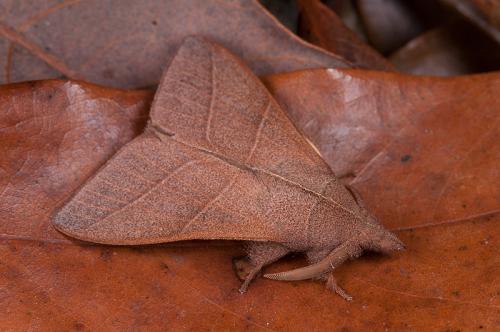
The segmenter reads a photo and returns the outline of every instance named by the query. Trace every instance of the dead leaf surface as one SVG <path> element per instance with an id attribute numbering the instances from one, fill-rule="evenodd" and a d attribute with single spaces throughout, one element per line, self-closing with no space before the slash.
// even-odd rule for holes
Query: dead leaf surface
<path id="1" fill-rule="evenodd" d="M 318 148 L 337 175 L 352 177 L 351 184 L 365 195 L 369 208 L 390 228 L 401 228 L 430 224 L 451 222 L 475 215 L 496 212 L 500 207 L 500 190 L 492 183 L 500 183 L 500 176 L 497 165 L 500 146 L 499 113 L 499 100 L 497 95 L 500 84 L 499 73 L 453 78 L 438 78 L 407 76 L 401 74 L 355 70 L 341 70 L 327 69 L 275 75 L 267 78 L 268 86 L 284 109 L 288 111 L 294 122 Z"/>
<path id="2" fill-rule="evenodd" d="M 392 52 L 403 45 L 409 40 L 415 37 L 424 30 L 423 24 L 408 4 L 408 2 L 396 0 L 357 0 L 356 4 L 367 35 L 370 42 L 377 50 L 383 54 L 387 54 Z"/>
<path id="3" fill-rule="evenodd" d="M 456 10 L 459 13 L 482 29 L 500 44 L 500 4 L 498 1 L 484 0 L 441 0 L 441 2 Z"/>
<path id="4" fill-rule="evenodd" d="M 443 76 L 452 76 L 483 72 L 492 71 L 500 69 L 500 46 L 490 38 L 472 25 L 465 22 L 457 22 L 432 29 L 420 35 L 403 46 L 390 56 L 390 60 L 400 72 L 418 75 Z"/>
<path id="5" fill-rule="evenodd" d="M 147 119 L 149 104 L 152 94 L 147 91 L 132 92 L 105 88 L 78 82 L 49 81 L 0 86 L 0 104 L 3 105 L 0 115 L 0 213 L 2 218 L 0 234 L 3 238 L 50 239 L 64 239 L 45 222 L 57 205 L 68 198 L 68 194 L 79 186 L 82 181 L 94 173 L 118 148 L 141 132 Z"/>
<path id="6" fill-rule="evenodd" d="M 153 246 L 139 248 L 71 245 L 14 240 L 3 240 L 0 246 L 0 279 L 1 291 L 0 324 L 6 329 L 25 330 L 35 325 L 39 329 L 121 330 L 128 329 L 159 331 L 167 329 L 178 330 L 300 330 L 309 329 L 329 331 L 362 330 L 424 330 L 430 325 L 437 330 L 494 330 L 500 321 L 498 238 L 498 216 L 457 224 L 400 232 L 399 236 L 409 247 L 407 252 L 395 258 L 369 257 L 348 264 L 337 271 L 338 280 L 356 296 L 350 304 L 328 292 L 322 284 L 307 282 L 281 283 L 259 279 L 245 295 L 238 294 L 239 281 L 234 275 L 230 266 L 231 258 L 241 254 L 239 248 L 204 245 L 188 248 L 172 248 Z M 286 262 L 274 270 L 286 269 L 299 264 Z"/>
<path id="7" fill-rule="evenodd" d="M 163 70 L 184 38 L 189 35 L 202 35 L 220 43 L 242 57 L 257 74 L 263 74 L 307 68 L 349 66 L 347 61 L 301 40 L 285 29 L 256 1 L 239 0 L 235 1 L 157 0 L 136 1 L 132 0 L 44 1 L 8 0 L 2 2 L 0 29 L 0 83 L 65 76 L 116 87 L 144 87 L 157 84 Z"/>
<path id="8" fill-rule="evenodd" d="M 16 112 L 2 118 L 2 127 L 14 125 L 32 115 L 54 111 L 56 104 L 45 104 L 41 109 L 33 108 L 35 97 L 45 101 L 47 88 L 66 102 L 61 105 L 74 104 L 82 94 L 67 94 L 67 87 L 78 86 L 85 91 L 90 104 L 114 95 L 118 104 L 133 108 L 137 117 L 131 116 L 121 122 L 122 107 L 109 108 L 109 103 L 105 103 L 110 120 L 95 122 L 92 133 L 110 133 L 112 118 L 125 133 L 117 140 L 96 140 L 84 125 L 73 146 L 76 152 L 65 164 L 76 161 L 71 168 L 57 166 L 68 152 L 64 149 L 53 149 L 52 156 L 43 149 L 33 149 L 29 137 L 41 131 L 41 123 L 14 139 L 11 131 L 0 131 L 2 151 L 0 161 L 10 183 L 8 188 L 2 183 L 0 234 L 0 325 L 6 329 L 25 330 L 32 328 L 43 330 L 119 330 L 130 329 L 154 331 L 191 329 L 206 330 L 294 330 L 309 329 L 334 331 L 359 330 L 422 330 L 430 325 L 437 330 L 491 330 L 500 324 L 499 261 L 499 215 L 466 220 L 462 222 L 398 231 L 398 235 L 408 246 L 407 252 L 392 257 L 370 256 L 345 265 L 336 272 L 339 282 L 355 296 L 351 304 L 325 291 L 323 284 L 308 282 L 284 283 L 258 279 L 243 297 L 237 291 L 240 283 L 231 270 L 231 259 L 242 254 L 240 246 L 214 246 L 209 242 L 193 247 L 175 248 L 163 246 L 131 247 L 90 246 L 64 239 L 51 229 L 49 217 L 60 199 L 68 196 L 117 149 L 143 128 L 144 122 L 143 113 L 139 96 L 130 97 L 130 93 L 105 89 L 105 95 L 76 83 L 47 82 L 39 84 L 35 91 L 30 85 L 15 85 L 4 87 L 3 105 L 16 105 Z M 64 136 L 66 123 L 81 123 L 80 115 L 88 113 L 83 107 L 77 112 L 44 120 L 43 132 L 46 138 Z M 45 173 L 36 169 L 53 169 L 70 174 L 59 177 L 58 190 L 35 187 L 28 192 L 25 185 L 45 181 Z M 17 172 L 19 159 L 26 155 L 23 151 L 32 151 L 29 158 L 39 160 L 33 172 Z M 100 147 L 105 153 L 88 152 L 81 137 L 98 142 L 90 145 Z M 303 264 L 294 259 L 272 268 L 275 272 Z M 368 181 L 371 186 L 364 194 L 365 200 L 380 193 L 379 185 Z M 9 217 L 12 208 L 29 212 L 16 219 Z M 463 199 L 475 199 L 476 191 L 463 191 Z M 339 118 L 338 126 L 351 127 L 351 120 Z M 417 183 L 424 171 L 416 175 L 406 175 Z M 384 224 L 397 225 L 400 220 L 384 219 Z M 418 201 L 413 203 L 415 209 L 427 209 Z M 143 94 L 144 105 L 149 103 L 150 95 Z M 390 185 L 395 181 L 384 177 L 385 183 Z M 381 204 L 393 204 L 381 199 Z M 9 204 L 14 198 L 18 205 Z M 34 200 L 39 206 L 30 207 Z M 3 151 L 22 151 L 17 154 Z M 344 158 L 353 159 L 347 152 Z M 47 199 L 51 194 L 58 198 Z"/>
<path id="9" fill-rule="evenodd" d="M 299 3 L 301 13 L 300 16 L 300 28 L 299 35 L 310 42 L 341 56 L 351 62 L 358 67 L 371 69 L 390 70 L 394 69 L 391 63 L 375 50 L 359 38 L 355 33 L 345 26 L 341 19 L 331 10 L 325 5 L 318 0 L 301 0 Z"/>
<path id="10" fill-rule="evenodd" d="M 361 40 L 366 41 L 367 39 L 363 25 L 357 9 L 356 7 L 355 0 L 326 0 L 322 2 L 337 14 L 342 20 L 344 24 L 358 36 Z"/>

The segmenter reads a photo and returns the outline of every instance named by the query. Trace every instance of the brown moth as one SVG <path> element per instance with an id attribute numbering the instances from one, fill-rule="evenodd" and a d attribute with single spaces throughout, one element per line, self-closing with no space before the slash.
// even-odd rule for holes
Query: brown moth
<path id="1" fill-rule="evenodd" d="M 198 239 L 248 240 L 247 252 L 254 267 L 240 288 L 242 293 L 262 268 L 291 252 L 305 252 L 311 265 L 291 271 L 264 275 L 271 279 L 282 280 L 325 279 L 328 287 L 347 299 L 348 295 L 337 286 L 331 272 L 346 260 L 358 257 L 365 250 L 385 252 L 402 249 L 403 245 L 393 234 L 383 228 L 360 203 L 359 198 L 340 183 L 326 164 L 296 129 L 262 84 L 243 63 L 222 47 L 203 39 L 189 37 L 183 43 L 164 74 L 154 99 L 148 124 L 144 133 L 118 151 L 54 216 L 53 223 L 63 233 L 82 240 L 106 244 L 134 245 Z"/>

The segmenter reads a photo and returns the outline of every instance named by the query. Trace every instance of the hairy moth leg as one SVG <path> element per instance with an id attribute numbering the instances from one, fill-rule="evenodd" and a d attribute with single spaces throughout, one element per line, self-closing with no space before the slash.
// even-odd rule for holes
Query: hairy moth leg
<path id="1" fill-rule="evenodd" d="M 338 285 L 336 280 L 333 275 L 333 271 L 332 271 L 318 277 L 317 279 L 326 282 L 326 288 L 336 293 L 343 298 L 348 301 L 352 301 L 352 297 L 342 288 Z M 325 249 L 327 250 L 323 250 L 311 251 L 307 252 L 307 258 L 309 263 L 313 264 L 318 262 L 327 255 L 330 249 Z"/>
<path id="2" fill-rule="evenodd" d="M 290 252 L 285 246 L 276 243 L 270 242 L 251 242 L 248 246 L 246 250 L 252 264 L 254 266 L 245 279 L 239 290 L 243 294 L 247 289 L 250 283 L 257 275 L 261 271 L 263 267 L 272 263 L 278 260 Z"/>
<path id="3" fill-rule="evenodd" d="M 340 296 L 347 301 L 351 301 L 352 300 L 352 296 L 347 293 L 343 288 L 338 285 L 336 280 L 334 276 L 333 277 L 333 272 L 330 272 L 319 279 L 326 281 L 326 288 L 334 292 Z"/>

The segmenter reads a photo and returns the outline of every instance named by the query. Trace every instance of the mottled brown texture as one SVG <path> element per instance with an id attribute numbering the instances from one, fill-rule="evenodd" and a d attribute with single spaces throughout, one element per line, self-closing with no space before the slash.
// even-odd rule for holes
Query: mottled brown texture
<path id="1" fill-rule="evenodd" d="M 357 0 L 357 7 L 370 43 L 379 51 L 383 54 L 388 54 L 392 52 L 403 45 L 409 40 L 415 37 L 424 30 L 423 24 L 409 5 L 407 1 L 393 0 Z"/>
<path id="2" fill-rule="evenodd" d="M 432 223 L 448 223 L 471 216 L 500 211 L 500 186 L 500 174 L 498 170 L 498 156 L 500 152 L 499 100 L 500 74 L 496 73 L 453 78 L 420 77 L 393 73 L 355 70 L 340 70 L 328 69 L 274 75 L 267 78 L 267 84 L 277 100 L 288 113 L 295 123 L 318 148 L 325 159 L 336 173 L 341 176 L 363 195 L 370 210 L 390 228 L 401 228 Z"/>
<path id="3" fill-rule="evenodd" d="M 391 256 L 365 256 L 339 267 L 335 276 L 355 297 L 350 303 L 325 291 L 321 284 L 308 282 L 277 283 L 259 278 L 243 297 L 238 294 L 239 281 L 231 276 L 231 259 L 243 254 L 240 245 L 202 242 L 193 247 L 172 248 L 172 244 L 160 246 L 90 246 L 64 238 L 51 227 L 49 217 L 57 204 L 46 196 L 66 197 L 109 157 L 84 151 L 87 132 L 72 143 L 57 149 L 49 144 L 43 149 L 32 149 L 28 139 L 2 141 L 1 147 L 9 146 L 20 153 L 0 153 L 1 166 L 15 165 L 22 151 L 30 151 L 30 157 L 39 160 L 36 164 L 26 163 L 31 168 L 16 175 L 15 170 L 6 174 L 9 188 L 0 198 L 0 324 L 4 330 L 84 330 L 141 330 L 154 331 L 177 330 L 318 330 L 339 331 L 428 330 L 429 326 L 440 331 L 491 331 L 500 325 L 499 224 L 499 215 L 474 219 L 464 215 L 464 220 L 435 226 L 411 227 L 406 230 L 395 231 L 407 246 L 407 250 Z M 25 90 L 25 84 L 8 87 L 10 98 L 2 97 L 2 112 L 16 104 L 16 114 L 32 114 L 42 102 L 33 103 L 33 93 L 18 93 Z M 69 112 L 67 116 L 45 118 L 43 134 L 47 143 L 61 125 L 73 118 L 78 119 L 80 112 Z M 33 186 L 26 190 L 26 184 L 46 181 L 46 172 L 29 172 L 36 169 L 57 170 L 58 188 Z M 271 272 L 291 269 L 303 264 L 295 258 L 281 261 L 270 267 Z M 131 126 L 141 130 L 144 120 L 132 116 L 116 123 L 116 128 Z M 7 217 L 14 201 L 19 202 L 22 198 L 25 214 L 15 219 Z M 96 150 L 112 151 L 119 147 L 119 141 L 99 140 Z M 71 156 L 85 162 L 74 163 L 74 167 L 57 167 L 59 160 L 64 161 L 72 150 L 79 151 Z M 110 132 L 115 126 L 106 121 L 95 122 L 94 132 Z M 17 138 L 39 135 L 40 127 L 27 125 Z M 373 183 L 364 198 L 380 195 L 385 186 Z M 430 209 L 432 202 L 419 200 L 412 204 L 417 209 Z M 463 191 L 460 199 L 475 199 L 475 191 Z M 423 174 L 408 174 L 408 179 L 418 184 Z M 41 113 L 62 107 L 53 103 L 43 107 Z M 102 100 L 118 92 L 106 88 L 107 95 L 98 94 Z M 67 85 L 60 83 L 53 88 L 63 94 Z M 0 121 L 12 126 L 10 113 Z M 386 219 L 385 223 L 397 225 L 400 219 Z M 391 202 L 381 200 L 379 204 L 391 209 Z M 471 158 L 481 164 L 481 155 L 476 154 Z M 50 83 L 38 83 L 37 91 L 44 91 L 43 86 Z M 92 96 L 90 87 L 86 85 L 86 95 Z M 89 99 L 85 106 L 101 100 Z M 388 184 L 392 184 L 392 178 L 382 178 Z M 44 151 L 53 148 L 49 158 Z M 76 135 L 81 125 L 72 130 Z M 119 92 L 122 98 L 130 94 Z M 68 94 L 76 99 L 80 94 Z M 0 131 L 0 141 L 5 132 Z M 412 220 L 417 226 L 420 220 Z"/>
<path id="4" fill-rule="evenodd" d="M 483 30 L 499 43 L 500 43 L 500 2 L 496 0 L 442 0 L 440 1 L 452 8 Z"/>
<path id="5" fill-rule="evenodd" d="M 105 88 L 79 82 L 51 80 L 43 82 L 21 83 L 0 87 L 0 211 L 2 226 L 0 233 L 4 236 L 38 238 L 41 234 L 61 240 L 63 238 L 43 221 L 53 213 L 53 208 L 69 197 L 69 191 L 74 190 L 87 178 L 91 175 L 125 143 L 143 131 L 147 118 L 147 114 L 152 94 L 146 91 L 132 92 Z M 28 224 L 25 220 L 35 220 Z"/>
<path id="6" fill-rule="evenodd" d="M 264 241 L 250 246 L 249 255 L 256 267 L 241 287 L 242 293 L 261 268 L 291 252 L 306 252 L 313 257 L 312 263 L 324 264 L 303 279 L 321 276 L 333 269 L 321 261 L 339 246 L 353 248 L 328 257 L 328 261 L 355 258 L 365 249 L 386 252 L 402 248 L 400 241 L 380 225 L 337 180 L 327 165 L 299 133 L 262 84 L 241 62 L 222 47 L 202 39 L 190 37 L 183 43 L 163 77 L 152 105 L 149 123 L 144 133 L 123 148 L 54 215 L 54 225 L 63 233 L 82 240 L 108 244 L 146 244 L 201 239 Z"/>
<path id="7" fill-rule="evenodd" d="M 496 70 L 500 69 L 500 45 L 476 28 L 465 22 L 457 22 L 427 31 L 409 42 L 390 56 L 390 60 L 399 71 L 411 74 L 437 76 L 452 76 Z"/>
<path id="8" fill-rule="evenodd" d="M 318 0 L 299 0 L 300 16 L 300 22 L 299 35 L 308 41 L 341 56 L 352 63 L 357 67 L 363 68 L 383 70 L 394 70 L 392 64 L 370 46 L 358 38 L 356 34 L 343 24 L 342 20 L 331 10 Z"/>
<path id="9" fill-rule="evenodd" d="M 303 41 L 288 31 L 255 0 L 237 0 L 231 1 L 209 0 L 205 1 L 189 0 L 71 0 L 67 1 L 59 0 L 4 0 L 0 9 L 0 83 L 64 76 L 116 87 L 144 87 L 158 84 L 163 67 L 164 69 L 185 36 L 199 34 L 222 44 L 244 59 L 257 74 L 263 74 L 308 68 L 349 66 L 348 61 Z"/>

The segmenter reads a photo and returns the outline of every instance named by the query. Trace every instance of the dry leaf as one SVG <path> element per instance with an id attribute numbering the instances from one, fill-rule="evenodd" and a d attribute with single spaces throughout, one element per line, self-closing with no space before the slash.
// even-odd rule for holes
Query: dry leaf
<path id="1" fill-rule="evenodd" d="M 445 4 L 454 9 L 459 13 L 482 29 L 492 37 L 498 43 L 500 43 L 500 2 L 493 0 L 440 0 Z"/>
<path id="2" fill-rule="evenodd" d="M 409 40 L 415 37 L 424 30 L 423 24 L 411 9 L 406 2 L 395 0 L 357 0 L 357 7 L 369 40 L 374 47 L 383 54 L 387 54 L 392 52 L 403 45 Z"/>
<path id="3" fill-rule="evenodd" d="M 408 251 L 397 258 L 385 259 L 366 256 L 337 270 L 341 282 L 357 296 L 352 302 L 347 302 L 325 291 L 323 285 L 308 282 L 276 283 L 271 286 L 269 281 L 257 280 L 250 291 L 242 296 L 236 292 L 240 282 L 235 278 L 229 278 L 231 258 L 242 253 L 237 248 L 206 245 L 189 248 L 146 247 L 142 248 L 94 246 L 90 247 L 16 240 L 3 240 L 0 246 L 0 282 L 2 286 L 2 302 L 0 324 L 5 328 L 25 330 L 34 325 L 41 330 L 67 329 L 102 330 L 146 329 L 152 331 L 169 329 L 260 330 L 336 330 L 342 328 L 356 330 L 422 330 L 431 325 L 438 330 L 457 330 L 494 329 L 500 322 L 500 306 L 497 286 L 499 282 L 498 237 L 499 217 L 473 220 L 459 224 L 418 229 L 399 233 L 403 241 L 409 245 Z M 290 262 L 275 268 L 276 270 L 293 267 Z M 308 308 L 306 317 L 303 308 Z"/>
<path id="4" fill-rule="evenodd" d="M 51 81 L 15 84 L 0 87 L 0 104 L 4 105 L 0 114 L 0 212 L 2 223 L 0 234 L 4 237 L 36 239 L 63 239 L 45 222 L 56 206 L 68 198 L 69 194 L 98 169 L 118 148 L 141 132 L 146 122 L 151 92 L 131 92 L 104 88 L 83 83 L 58 81 Z"/>
<path id="5" fill-rule="evenodd" d="M 0 60 L 0 67 L 3 71 L 0 76 L 0 83 L 65 76 L 116 87 L 143 87 L 157 84 L 163 70 L 185 36 L 198 34 L 210 38 L 222 44 L 243 58 L 257 74 L 262 74 L 306 68 L 350 66 L 345 60 L 303 41 L 285 29 L 256 1 L 237 0 L 233 2 L 184 0 L 117 0 L 103 1 L 99 0 L 54 2 L 8 0 L 3 2 L 3 9 L 0 13 L 0 53 L 4 55 Z"/>
<path id="6" fill-rule="evenodd" d="M 355 0 L 326 0 L 322 2 L 336 13 L 342 20 L 345 25 L 351 30 L 362 40 L 366 42 L 367 39 L 362 22 L 355 4 Z"/>
<path id="7" fill-rule="evenodd" d="M 500 69 L 500 46 L 472 26 L 463 22 L 456 23 L 429 30 L 409 42 L 390 56 L 390 60 L 396 67 L 400 71 L 407 73 L 418 75 L 445 76 L 453 76 L 481 72 L 491 71 Z"/>
<path id="8" fill-rule="evenodd" d="M 46 172 L 21 172 L 15 177 L 19 155 L 0 153 L 0 162 L 4 170 L 7 165 L 15 165 L 7 178 L 12 183 L 0 198 L 1 213 L 0 230 L 0 325 L 7 330 L 122 330 L 131 329 L 152 331 L 169 329 L 258 330 L 424 330 L 431 326 L 437 330 L 491 330 L 500 325 L 499 262 L 498 252 L 499 242 L 498 215 L 427 227 L 422 227 L 396 232 L 407 245 L 407 252 L 391 257 L 367 256 L 341 267 L 336 273 L 340 283 L 356 295 L 354 301 L 347 302 L 325 291 L 322 284 L 307 282 L 279 283 L 258 279 L 243 297 L 237 291 L 240 282 L 231 276 L 231 259 L 242 254 L 241 247 L 200 244 L 194 247 L 175 248 L 163 246 L 129 247 L 89 246 L 64 239 L 51 230 L 49 216 L 55 209 L 56 201 L 68 196 L 109 156 L 75 153 L 72 158 L 81 158 L 70 171 L 63 167 L 58 172 L 67 171 L 73 175 L 61 177 L 55 200 L 40 200 L 50 194 L 46 189 L 33 196 L 24 184 L 44 181 Z M 63 149 L 54 149 L 52 157 L 46 158 L 43 149 L 32 149 L 28 140 L 6 142 L 3 130 L 0 134 L 1 147 L 14 150 L 32 152 L 29 157 L 39 160 L 37 169 L 54 169 L 68 152 Z M 24 85 L 12 85 L 1 90 L 9 89 L 10 102 L 3 105 L 17 104 L 16 114 L 25 114 L 21 121 L 33 113 L 33 92 Z M 6 204 L 13 199 L 18 202 L 15 208 L 36 211 L 17 219 L 4 218 L 11 206 Z M 44 136 L 58 135 L 58 116 L 44 126 Z M 277 271 L 303 264 L 295 260 L 280 263 L 271 270 Z M 129 131 L 131 135 L 141 130 L 144 120 L 138 116 L 137 125 L 131 127 L 131 122 L 120 128 L 137 128 Z M 109 122 L 96 122 L 93 132 L 109 132 Z M 99 144 L 106 152 L 118 149 L 117 141 L 106 141 L 109 145 Z M 55 94 L 66 95 L 65 87 L 77 83 L 58 83 Z M 462 192 L 464 199 L 476 199 L 476 191 Z M 73 118 L 78 119 L 80 112 L 69 112 L 63 123 Z M 10 117 L 0 120 L 1 126 L 16 124 Z M 353 126 L 346 118 L 339 118 L 338 126 Z M 407 174 L 417 184 L 422 174 Z M 427 209 L 419 202 L 413 202 L 415 209 Z M 369 192 L 380 193 L 380 186 L 374 185 Z M 382 178 L 388 186 L 394 183 L 393 179 Z M 384 223 L 396 225 L 400 220 L 389 220 Z M 18 228 L 9 228 L 12 222 L 18 223 Z M 120 108 L 111 108 L 112 112 L 121 113 Z M 38 199 L 40 207 L 30 207 Z M 121 97 L 130 94 L 116 91 Z M 25 136 L 29 137 L 33 131 L 27 131 Z M 50 111 L 56 104 L 45 108 Z"/>
<path id="9" fill-rule="evenodd" d="M 384 70 L 394 70 L 393 65 L 375 50 L 358 38 L 356 34 L 343 24 L 340 18 L 332 11 L 318 0 L 299 0 L 300 12 L 300 28 L 299 35 L 308 41 L 341 56 L 351 62 L 357 67 Z"/>

